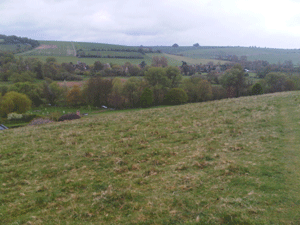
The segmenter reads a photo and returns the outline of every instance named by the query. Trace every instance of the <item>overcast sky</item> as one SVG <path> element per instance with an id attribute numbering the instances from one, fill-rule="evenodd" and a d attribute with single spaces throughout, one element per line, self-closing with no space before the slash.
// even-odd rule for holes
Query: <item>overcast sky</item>
<path id="1" fill-rule="evenodd" d="M 194 0 L 0 0 L 0 34 L 13 35 L 40 40 L 78 41 L 140 46 L 138 45 L 171 45 L 175 43 L 181 46 L 190 46 L 196 43 L 205 46 L 251 46 L 285 48 L 300 48 L 300 0 Z"/>

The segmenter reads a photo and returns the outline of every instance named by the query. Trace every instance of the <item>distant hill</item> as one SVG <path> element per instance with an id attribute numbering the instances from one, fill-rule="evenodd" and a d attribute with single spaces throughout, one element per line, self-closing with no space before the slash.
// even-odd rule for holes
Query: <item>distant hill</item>
<path id="1" fill-rule="evenodd" d="M 0 35 L 0 51 L 10 51 L 24 57 L 36 57 L 44 61 L 50 56 L 56 57 L 58 62 L 71 62 L 76 63 L 79 61 L 89 64 L 93 64 L 96 60 L 105 63 L 123 64 L 127 62 L 134 64 L 139 64 L 144 60 L 149 66 L 152 62 L 152 56 L 164 56 L 169 60 L 169 65 L 178 66 L 184 61 L 190 64 L 204 64 L 210 61 L 223 64 L 229 61 L 234 61 L 234 59 L 243 57 L 249 61 L 262 60 L 266 61 L 272 64 L 280 62 L 292 61 L 294 65 L 300 64 L 300 49 L 278 49 L 268 48 L 246 47 L 214 46 L 180 46 L 176 47 L 168 46 L 132 46 L 116 45 L 99 43 L 77 42 L 53 41 L 38 41 L 30 39 L 13 36 Z"/>
<path id="2" fill-rule="evenodd" d="M 177 47 L 165 46 L 156 46 L 151 48 L 154 50 L 160 50 L 165 53 L 175 55 L 187 57 L 195 59 L 207 59 L 226 60 L 230 60 L 234 56 L 240 57 L 245 55 L 249 61 L 262 60 L 268 61 L 270 64 L 291 60 L 294 65 L 300 64 L 300 49 L 278 49 L 268 48 L 246 47 L 234 47 L 202 46 L 198 47 L 190 46 L 182 46 Z"/>
<path id="3" fill-rule="evenodd" d="M 0 34 L 0 51 L 10 51 L 14 53 L 18 53 L 30 50 L 34 48 L 39 46 L 40 44 L 37 40 L 29 39 L 25 37 L 19 37 L 12 35 L 13 36 L 8 36 Z"/>
<path id="4" fill-rule="evenodd" d="M 153 56 L 165 56 L 168 60 L 170 66 L 178 66 L 182 65 L 182 61 L 185 61 L 190 64 L 204 64 L 211 60 L 215 63 L 220 62 L 222 65 L 225 61 L 207 59 L 200 58 L 196 59 L 168 54 L 163 53 L 160 49 L 150 47 L 134 46 L 115 45 L 99 43 L 77 42 L 49 41 L 39 41 L 41 45 L 36 48 L 19 54 L 18 55 L 25 57 L 36 57 L 44 61 L 49 57 L 55 57 L 59 63 L 68 62 L 76 63 L 79 61 L 89 64 L 93 64 L 96 60 L 105 63 L 124 64 L 125 62 L 129 62 L 133 64 L 139 64 L 143 61 L 145 61 L 147 65 L 151 65 Z"/>

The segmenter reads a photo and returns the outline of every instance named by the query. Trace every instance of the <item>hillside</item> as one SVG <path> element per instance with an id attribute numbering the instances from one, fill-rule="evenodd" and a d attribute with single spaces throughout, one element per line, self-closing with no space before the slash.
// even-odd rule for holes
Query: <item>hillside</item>
<path id="1" fill-rule="evenodd" d="M 88 116 L 79 120 L 0 131 L 0 181 L 0 224 L 6 224 L 184 224 L 297 224 L 299 220 L 299 189 L 300 174 L 298 165 L 300 160 L 299 145 L 299 114 L 300 92 L 281 93 L 169 107 L 107 113 L 102 115 Z"/>
<path id="2" fill-rule="evenodd" d="M 159 46 L 155 46 L 157 47 L 152 47 L 154 51 L 158 49 L 165 53 L 179 55 L 190 58 L 197 59 L 220 59 L 220 57 L 226 57 L 235 55 L 239 57 L 246 56 L 249 61 L 259 60 L 263 60 L 267 61 L 272 64 L 280 62 L 282 63 L 287 60 L 292 60 L 295 66 L 300 63 L 300 49 L 279 49 L 265 48 L 243 47 L 229 47 L 213 46 L 193 47 L 185 46 L 174 48 L 175 47 Z"/>
<path id="3" fill-rule="evenodd" d="M 124 63 L 129 62 L 133 64 L 139 64 L 143 61 L 145 61 L 147 65 L 151 65 L 153 56 L 165 56 L 168 60 L 170 66 L 178 66 L 182 65 L 182 61 L 185 61 L 191 64 L 204 64 L 208 62 L 208 61 L 212 61 L 216 63 L 220 62 L 222 64 L 226 62 L 226 61 L 217 60 L 197 58 L 197 59 L 185 57 L 177 56 L 169 54 L 158 53 L 159 49 L 154 50 L 150 47 L 145 47 L 140 51 L 141 47 L 128 46 L 105 44 L 98 43 L 76 42 L 48 41 L 40 41 L 40 46 L 32 50 L 28 51 L 18 54 L 19 56 L 26 57 L 33 57 L 38 58 L 45 62 L 48 57 L 55 57 L 59 63 L 68 62 L 77 63 L 77 61 L 83 62 L 89 65 L 93 64 L 96 61 L 100 61 L 103 63 L 111 63 L 123 65 Z"/>
<path id="4" fill-rule="evenodd" d="M 39 46 L 39 42 L 35 40 L 29 39 L 25 37 L 19 37 L 12 35 L 13 36 L 8 36 L 1 34 L 0 35 L 0 51 L 7 51 L 11 52 L 16 53 L 24 52 L 36 47 Z"/>

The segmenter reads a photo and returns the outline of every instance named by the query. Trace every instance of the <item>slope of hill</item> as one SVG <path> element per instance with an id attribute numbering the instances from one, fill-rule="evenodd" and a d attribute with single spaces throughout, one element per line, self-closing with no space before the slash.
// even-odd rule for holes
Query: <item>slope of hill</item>
<path id="1" fill-rule="evenodd" d="M 280 62 L 282 63 L 287 60 L 292 60 L 295 65 L 300 63 L 300 49 L 278 49 L 264 48 L 242 47 L 220 47 L 214 46 L 192 47 L 185 46 L 174 48 L 176 47 L 157 46 L 155 47 L 151 47 L 155 50 L 160 50 L 166 53 L 171 54 L 180 55 L 191 58 L 198 59 L 218 59 L 221 57 L 223 57 L 235 55 L 239 57 L 243 56 L 247 56 L 247 59 L 251 61 L 258 60 L 264 60 L 270 63 L 276 63 Z"/>
<path id="2" fill-rule="evenodd" d="M 12 36 L 8 36 L 0 34 L 0 51 L 7 51 L 15 53 L 19 53 L 22 52 L 27 51 L 40 45 L 38 41 L 22 37 L 18 37 L 13 35 Z"/>
<path id="3" fill-rule="evenodd" d="M 76 121 L 62 122 L 39 126 L 0 131 L 0 181 L 0 224 L 184 224 L 295 224 L 299 222 L 299 190 L 300 176 L 298 163 L 300 159 L 299 146 L 299 114 L 300 92 L 281 93 L 169 107 L 120 112 L 87 117 Z"/>

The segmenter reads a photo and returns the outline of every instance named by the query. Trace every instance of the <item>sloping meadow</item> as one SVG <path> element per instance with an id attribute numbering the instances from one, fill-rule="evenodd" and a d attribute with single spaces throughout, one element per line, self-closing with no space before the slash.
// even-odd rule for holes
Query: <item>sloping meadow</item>
<path id="1" fill-rule="evenodd" d="M 0 224 L 185 224 L 282 224 L 296 222 L 297 211 L 294 206 L 300 197 L 291 197 L 289 179 L 296 178 L 293 170 L 287 166 L 294 164 L 283 160 L 287 131 L 293 137 L 294 131 L 288 124 L 295 124 L 295 120 L 289 121 L 282 117 L 283 113 L 299 112 L 300 92 L 291 92 L 253 97 L 248 97 L 170 107 L 120 112 L 87 117 L 74 121 L 60 122 L 37 126 L 0 131 Z"/>

